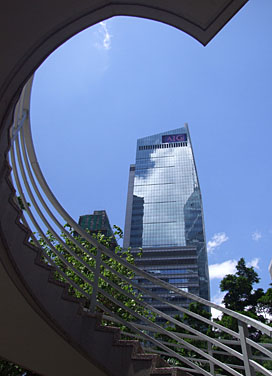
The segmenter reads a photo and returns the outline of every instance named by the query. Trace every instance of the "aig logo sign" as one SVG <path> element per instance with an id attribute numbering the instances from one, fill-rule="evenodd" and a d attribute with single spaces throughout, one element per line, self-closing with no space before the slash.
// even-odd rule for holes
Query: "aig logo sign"
<path id="1" fill-rule="evenodd" d="M 183 142 L 187 141 L 187 134 L 177 134 L 175 135 L 163 135 L 162 138 L 162 143 L 166 143 L 179 142 Z"/>

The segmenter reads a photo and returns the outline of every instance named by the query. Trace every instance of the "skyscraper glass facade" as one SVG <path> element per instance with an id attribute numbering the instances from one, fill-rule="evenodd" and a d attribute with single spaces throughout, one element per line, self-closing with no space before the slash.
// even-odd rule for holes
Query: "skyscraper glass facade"
<path id="1" fill-rule="evenodd" d="M 134 248 L 143 247 L 143 257 L 137 264 L 149 272 L 156 273 L 158 277 L 171 283 L 182 289 L 198 295 L 209 300 L 209 281 L 207 257 L 203 218 L 202 201 L 188 127 L 184 127 L 143 138 L 137 140 L 136 163 L 130 167 L 130 175 L 126 217 L 124 246 Z"/>
<path id="2" fill-rule="evenodd" d="M 109 238 L 111 238 L 111 246 L 113 249 L 118 245 L 113 233 L 109 220 L 108 216 L 105 210 L 96 210 L 91 214 L 83 215 L 79 217 L 79 221 L 78 222 L 81 227 L 86 230 L 89 230 L 91 234 L 95 234 L 100 233 L 105 235 Z"/>

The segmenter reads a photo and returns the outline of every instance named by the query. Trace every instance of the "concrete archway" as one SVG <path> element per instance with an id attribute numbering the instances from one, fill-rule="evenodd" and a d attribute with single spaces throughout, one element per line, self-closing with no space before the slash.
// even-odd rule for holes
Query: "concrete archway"
<path id="1" fill-rule="evenodd" d="M 187 0 L 173 0 L 165 2 L 160 0 L 141 0 L 135 3 L 129 0 L 116 2 L 99 0 L 91 2 L 87 0 L 76 2 L 72 0 L 47 1 L 41 4 L 34 1 L 29 1 L 25 4 L 17 0 L 11 3 L 6 3 L 2 8 L 0 19 L 1 30 L 0 45 L 2 58 L 0 64 L 1 77 L 0 82 L 0 99 L 2 103 L 0 114 L 0 119 L 2 127 L 3 116 L 7 116 L 7 105 L 9 113 L 17 98 L 21 88 L 29 77 L 46 58 L 51 53 L 69 38 L 86 28 L 102 20 L 119 15 L 143 17 L 166 23 L 182 30 L 206 45 L 240 8 L 245 4 L 248 0 L 219 0 L 215 2 L 211 0 L 196 0 L 192 2 Z"/>

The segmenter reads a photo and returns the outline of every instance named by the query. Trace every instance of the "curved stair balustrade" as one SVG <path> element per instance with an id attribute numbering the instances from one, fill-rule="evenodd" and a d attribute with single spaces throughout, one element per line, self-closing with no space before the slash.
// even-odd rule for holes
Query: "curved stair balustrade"
<path id="1" fill-rule="evenodd" d="M 272 372 L 267 367 L 268 361 L 272 362 L 272 344 L 256 343 L 248 334 L 251 327 L 272 339 L 272 328 L 260 322 L 181 290 L 170 284 L 138 268 L 116 253 L 101 244 L 82 229 L 61 206 L 47 184 L 38 163 L 32 139 L 29 114 L 32 79 L 24 87 L 14 115 L 14 122 L 10 132 L 11 144 L 10 158 L 13 178 L 24 212 L 21 216 L 21 220 L 31 231 L 32 246 L 40 253 L 43 265 L 51 270 L 51 275 L 53 279 L 57 275 L 85 299 L 83 313 L 87 315 L 100 314 L 106 329 L 112 325 L 117 325 L 122 329 L 121 336 L 124 342 L 139 340 L 146 351 L 166 357 L 175 365 L 175 372 L 196 373 L 207 376 L 219 374 L 239 376 L 253 376 L 257 373 L 267 376 L 272 376 Z M 237 323 L 237 331 L 229 329 L 213 321 L 176 304 L 170 299 L 173 292 L 183 301 L 200 303 L 208 312 L 213 308 L 230 317 Z M 179 312 L 181 317 L 186 315 L 197 324 L 189 326 L 186 321 L 179 320 L 166 314 L 159 308 L 163 305 Z M 159 372 L 152 368 L 152 374 L 172 374 L 164 362 Z M 84 239 L 95 248 L 95 253 L 83 245 L 80 239 Z M 124 298 L 135 302 L 135 308 L 126 306 Z M 119 265 L 130 272 L 125 275 L 115 265 Z M 136 283 L 139 277 L 147 281 L 144 285 Z M 198 330 L 198 324 L 205 328 L 204 332 Z M 64 224 L 68 224 L 73 231 L 68 231 Z M 169 326 L 176 327 L 178 331 L 169 330 Z M 79 278 L 71 278 L 71 272 Z M 107 262 L 110 259 L 114 260 L 115 264 Z M 126 289 L 131 285 L 133 289 Z M 149 282 L 152 288 L 148 287 Z"/>
<path id="2" fill-rule="evenodd" d="M 17 140 L 25 135 L 18 130 L 23 130 L 29 118 L 29 104 L 31 80 L 22 92 L 22 100 L 17 103 L 14 118 L 18 120 L 10 133 L 11 146 L 10 159 L 13 164 L 13 179 L 18 183 L 17 190 L 21 196 L 18 201 L 9 175 L 1 181 L 2 200 L 7 196 L 7 206 L 0 216 L 5 219 L 0 226 L 1 238 L 0 247 L 1 255 L 0 272 L 1 292 L 6 307 L 1 312 L 1 327 L 0 353 L 2 357 L 36 373 L 48 376 L 58 376 L 63 373 L 68 376 L 87 375 L 103 376 L 107 375 L 118 376 L 145 376 L 162 374 L 170 376 L 178 375 L 175 368 L 170 368 L 157 354 L 145 354 L 138 341 L 121 338 L 119 328 L 101 325 L 102 316 L 98 313 L 93 314 L 84 308 L 86 300 L 76 298 L 68 292 L 71 285 L 78 288 L 77 284 L 58 268 L 58 274 L 63 276 L 62 281 L 56 279 L 55 274 L 57 265 L 54 266 L 54 257 L 50 257 L 31 231 L 27 223 L 32 220 L 47 241 L 45 226 L 39 218 L 40 208 L 34 206 L 35 196 L 27 182 L 27 175 L 21 172 L 25 165 L 25 150 Z M 24 191 L 32 195 L 32 205 L 29 209 Z M 24 215 L 18 206 L 19 201 L 21 209 L 27 208 Z M 59 251 L 59 259 L 66 261 Z M 52 223 L 47 222 L 53 232 Z M 76 253 L 72 253 L 75 259 L 78 257 Z M 52 216 L 59 225 L 58 219 Z M 71 239 L 75 239 L 67 232 Z M 66 246 L 65 251 L 70 250 Z M 30 235 L 32 240 L 28 241 Z"/>

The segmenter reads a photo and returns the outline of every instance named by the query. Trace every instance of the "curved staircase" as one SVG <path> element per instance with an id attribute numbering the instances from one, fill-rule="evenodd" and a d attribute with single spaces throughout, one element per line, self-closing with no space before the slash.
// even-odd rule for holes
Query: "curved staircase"
<path id="1" fill-rule="evenodd" d="M 3 213 L 5 218 L 0 229 L 2 240 L 5 233 L 9 235 L 1 245 L 1 255 L 7 255 L 0 265 L 0 288 L 2 299 L 8 303 L 2 308 L 0 326 L 1 333 L 0 350 L 1 356 L 41 375 L 132 375 L 144 376 L 149 375 L 175 375 L 175 369 L 167 369 L 167 364 L 157 355 L 145 354 L 139 342 L 134 340 L 120 340 L 120 328 L 101 325 L 102 314 L 92 314 L 84 309 L 82 301 L 71 296 L 68 292 L 69 284 L 58 281 L 54 276 L 55 269 L 43 261 L 41 250 L 28 242 L 29 230 L 20 223 L 22 213 L 18 206 L 14 204 L 14 190 L 8 179 L 5 184 L 1 183 L 1 197 L 4 198 L 3 187 L 9 194 L 10 211 Z"/>
<path id="2" fill-rule="evenodd" d="M 248 336 L 248 328 L 252 327 L 272 339 L 272 328 L 242 315 L 183 291 L 139 269 L 105 247 L 85 233 L 61 206 L 46 183 L 38 164 L 32 139 L 29 119 L 31 79 L 24 85 L 36 68 L 57 46 L 82 29 L 108 17 L 124 14 L 151 18 L 176 26 L 206 44 L 248 0 L 220 1 L 201 0 L 198 6 L 184 0 L 166 2 L 147 0 L 137 4 L 130 2 L 92 1 L 83 0 L 76 5 L 73 1 L 49 0 L 42 4 L 31 0 L 25 3 L 16 1 L 1 4 L 0 23 L 3 32 L 0 36 L 1 56 L 0 63 L 0 133 L 0 287 L 1 298 L 0 329 L 0 356 L 40 375 L 49 376 L 61 375 L 70 376 L 82 375 L 167 376 L 197 374 L 213 376 L 217 374 L 239 376 L 272 375 L 266 364 L 272 361 L 272 345 L 256 343 Z M 78 271 L 74 271 L 92 287 L 91 295 L 85 292 L 54 264 L 55 257 L 62 256 L 46 235 L 46 228 L 61 242 L 60 232 L 71 238 L 64 227 L 67 222 L 73 229 L 97 249 L 97 254 L 89 254 L 88 250 L 77 243 L 78 248 L 94 260 L 94 267 L 89 267 L 69 246 L 66 251 L 84 265 L 93 278 L 88 279 Z M 226 340 L 217 336 L 205 334 L 167 315 L 125 289 L 126 284 L 131 284 L 148 298 L 170 306 L 212 328 L 213 335 L 221 331 L 231 339 Z M 177 307 L 168 300 L 171 290 L 182 297 L 206 306 L 208 311 L 213 307 L 237 321 L 238 331 L 233 331 L 182 307 Z M 156 322 L 128 307 L 102 289 L 99 281 L 105 281 L 100 268 L 107 268 L 117 278 L 122 280 L 121 285 L 106 281 L 114 290 L 161 318 L 162 322 Z M 135 275 L 135 280 L 125 277 L 105 263 L 105 258 L 111 258 Z M 103 305 L 102 295 L 136 319 L 128 322 L 116 312 Z M 136 283 L 137 276 L 157 285 L 164 293 L 158 295 Z M 70 295 L 70 283 L 86 298 L 78 299 Z M 167 331 L 162 320 L 180 328 L 180 332 Z M 51 251 L 51 259 L 39 243 L 39 236 Z M 19 195 L 26 210 L 23 214 L 15 197 Z M 55 279 L 55 270 L 61 273 L 65 283 Z M 164 361 L 161 356 L 172 360 L 173 368 Z M 74 270 L 73 264 L 67 262 L 67 269 Z M 114 327 L 113 323 L 124 329 Z"/>
<path id="3" fill-rule="evenodd" d="M 43 375 L 76 375 L 80 374 L 137 376 L 158 375 L 184 375 L 194 373 L 210 376 L 220 372 L 236 376 L 254 376 L 256 371 L 266 376 L 272 376 L 271 372 L 255 359 L 261 358 L 265 362 L 272 359 L 271 346 L 256 343 L 248 337 L 248 327 L 252 326 L 271 338 L 272 328 L 259 322 L 181 290 L 141 270 L 98 242 L 83 230 L 59 204 L 46 182 L 38 164 L 32 139 L 29 114 L 32 77 L 24 88 L 15 109 L 13 125 L 10 132 L 11 147 L 10 156 L 12 171 L 7 162 L 5 178 L 1 180 L 1 198 L 9 203 L 1 213 L 2 265 L 2 293 L 8 302 L 5 308 L 5 319 L 0 321 L 1 331 L 5 340 L 0 343 L 0 354 L 5 358 Z M 144 296 L 170 306 L 213 328 L 214 334 L 219 330 L 233 338 L 229 343 L 212 335 L 205 334 L 171 317 L 149 304 L 126 287 L 129 283 Z M 171 296 L 171 290 L 183 297 L 202 304 L 209 309 L 214 308 L 238 321 L 238 332 L 226 328 L 183 307 L 175 306 L 167 297 Z M 100 286 L 102 280 L 115 291 L 136 302 L 135 309 L 127 306 Z M 60 257 L 65 264 L 65 268 L 72 271 L 91 288 L 91 293 L 69 277 L 55 262 Z M 137 284 L 137 277 L 142 277 L 156 285 L 165 292 L 158 294 Z M 97 251 L 92 253 L 73 236 L 74 231 L 95 247 Z M 119 269 L 105 262 L 110 258 L 131 272 L 132 278 L 120 273 Z M 161 319 L 160 323 L 138 310 L 137 304 Z M 166 321 L 184 330 L 179 333 L 168 331 L 165 326 Z M 160 358 L 159 354 L 175 360 L 178 367 L 171 367 Z M 85 297 L 80 299 L 76 298 L 69 293 L 70 284 Z M 225 363 L 216 353 L 237 359 L 232 363 Z M 127 311 L 135 320 L 126 321 L 120 311 Z M 88 277 L 74 264 L 75 260 L 87 269 Z M 61 223 L 59 216 L 74 230 L 69 233 Z M 105 298 L 119 309 L 112 311 L 104 302 Z M 14 186 L 17 190 L 24 209 L 24 213 L 19 207 Z M 114 278 L 106 278 L 101 268 L 107 269 Z M 63 242 L 61 232 L 72 242 L 69 246 Z M 93 260 L 93 264 L 87 264 L 82 254 Z M 65 282 L 55 279 L 56 270 Z M 44 228 L 48 228 L 54 240 L 46 234 Z M 112 323 L 123 326 L 122 332 L 118 327 L 112 327 Z M 4 277 L 7 272 L 13 284 Z M 188 353 L 179 352 L 180 347 L 186 349 Z M 39 239 L 44 241 L 45 246 L 40 246 Z M 56 244 L 62 244 L 62 252 Z M 73 258 L 64 258 L 65 253 Z M 200 342 L 206 346 L 197 347 Z M 252 354 L 258 350 L 258 357 Z M 143 344 L 149 353 L 144 352 Z"/>

